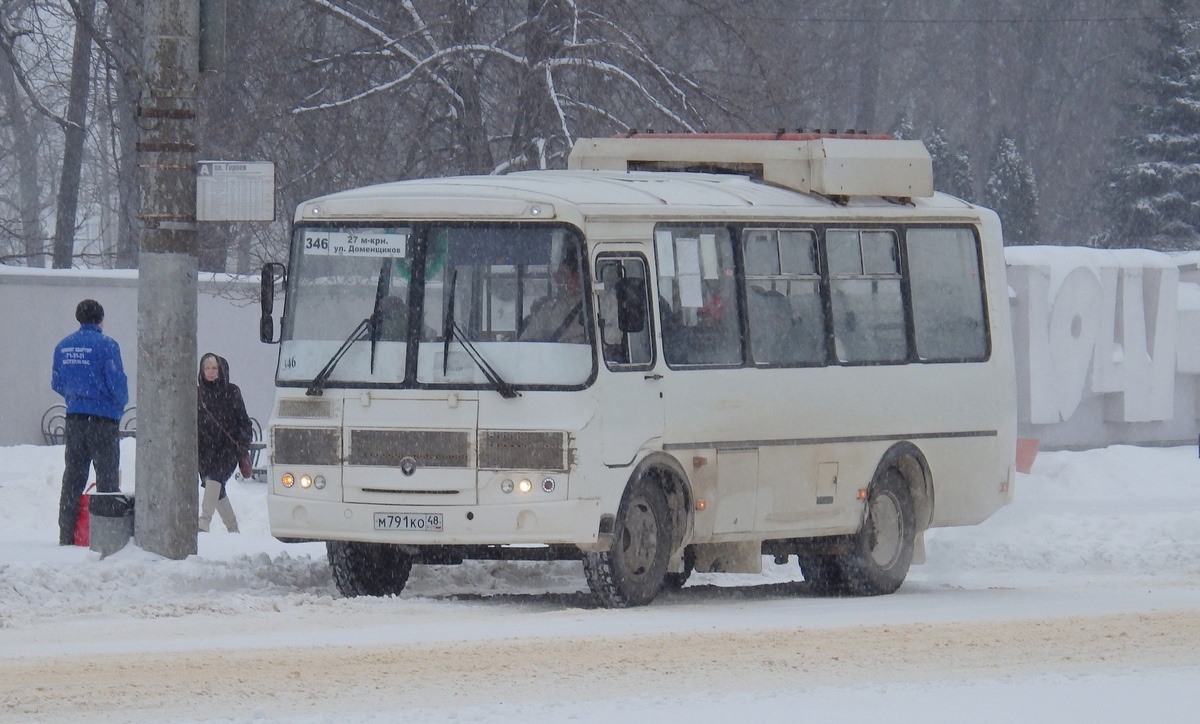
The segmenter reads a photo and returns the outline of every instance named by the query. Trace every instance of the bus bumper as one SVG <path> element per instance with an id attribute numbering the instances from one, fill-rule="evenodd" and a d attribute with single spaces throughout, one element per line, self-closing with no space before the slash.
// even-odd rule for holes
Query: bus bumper
<path id="1" fill-rule="evenodd" d="M 381 505 L 302 500 L 268 495 L 268 511 L 272 536 L 282 539 L 317 540 L 342 540 L 420 546 L 512 544 L 556 544 L 575 545 L 588 549 L 595 548 L 599 542 L 601 511 L 599 499 L 572 500 L 531 504 L 468 506 L 412 506 L 393 508 Z M 376 530 L 374 526 L 375 513 L 400 514 L 418 514 L 441 513 L 443 530 Z"/>

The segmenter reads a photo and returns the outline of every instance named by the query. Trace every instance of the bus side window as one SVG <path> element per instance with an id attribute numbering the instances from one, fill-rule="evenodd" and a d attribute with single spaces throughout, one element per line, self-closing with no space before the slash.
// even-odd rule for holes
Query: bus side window
<path id="1" fill-rule="evenodd" d="M 907 243 L 916 350 L 919 359 L 923 361 L 976 361 L 986 359 L 989 352 L 983 283 L 981 276 L 978 243 L 969 228 L 912 228 L 907 231 Z"/>
<path id="2" fill-rule="evenodd" d="M 650 316 L 647 271 L 647 264 L 642 257 L 622 257 L 602 256 L 597 259 L 596 279 L 601 288 L 597 291 L 597 320 L 604 359 L 609 369 L 618 370 L 648 369 L 654 365 L 653 337 L 649 322 Z M 621 329 L 622 311 L 626 320 L 640 318 L 642 322 L 640 329 Z M 637 304 L 638 310 L 622 310 L 622 305 Z M 632 290 L 640 290 L 641 294 L 634 294 Z"/>
<path id="3" fill-rule="evenodd" d="M 654 234 L 658 269 L 660 317 L 664 358 L 670 366 L 736 366 L 742 363 L 741 331 L 732 239 L 728 229 L 721 227 L 659 227 Z"/>
<path id="4" fill-rule="evenodd" d="M 896 234 L 891 230 L 828 229 L 826 233 L 826 251 L 829 269 L 836 358 L 842 363 L 902 363 L 908 360 L 908 351 Z"/>
<path id="5" fill-rule="evenodd" d="M 786 366 L 807 366 L 824 364 L 826 358 L 825 349 L 824 319 L 816 261 L 815 233 L 809 230 L 747 229 L 742 236 L 747 285 L 747 307 L 752 358 L 757 365 Z"/>

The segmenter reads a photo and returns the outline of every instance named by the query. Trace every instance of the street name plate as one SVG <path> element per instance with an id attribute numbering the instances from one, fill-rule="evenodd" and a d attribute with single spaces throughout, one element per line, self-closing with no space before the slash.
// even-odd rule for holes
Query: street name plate
<path id="1" fill-rule="evenodd" d="M 215 161 L 197 161 L 197 221 L 274 221 L 274 164 L 269 162 Z"/>

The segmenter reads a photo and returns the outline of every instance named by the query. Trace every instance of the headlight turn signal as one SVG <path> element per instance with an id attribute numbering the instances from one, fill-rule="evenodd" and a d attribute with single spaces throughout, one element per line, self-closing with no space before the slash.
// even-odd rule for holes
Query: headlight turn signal
<path id="1" fill-rule="evenodd" d="M 291 473 L 286 473 L 282 476 L 281 481 L 284 487 L 289 488 L 293 487 L 295 480 Z"/>

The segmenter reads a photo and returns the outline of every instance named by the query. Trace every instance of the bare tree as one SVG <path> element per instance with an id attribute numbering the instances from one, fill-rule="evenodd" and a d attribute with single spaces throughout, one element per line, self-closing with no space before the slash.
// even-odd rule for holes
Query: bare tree
<path id="1" fill-rule="evenodd" d="M 620 19 L 631 15 L 635 6 L 615 0 L 589 4 L 567 0 L 528 0 L 521 9 L 505 3 L 458 0 L 421 6 L 410 0 L 399 3 L 392 13 L 387 2 L 344 4 L 335 0 L 309 0 L 310 4 L 342 22 L 334 52 L 312 58 L 313 67 L 327 80 L 317 92 L 297 105 L 297 113 L 329 113 L 386 93 L 394 98 L 423 98 L 424 109 L 451 129 L 453 166 L 492 172 L 561 165 L 578 132 L 594 129 L 627 130 L 633 117 L 652 114 L 681 129 L 696 129 L 700 115 L 695 104 L 704 96 L 693 81 L 659 62 L 644 43 Z M 434 131 L 425 152 L 437 148 L 438 131 Z M 492 168 L 479 168 L 486 159 L 493 162 Z"/>
<path id="2" fill-rule="evenodd" d="M 75 21 L 66 122 L 64 126 L 64 144 L 53 247 L 53 268 L 71 268 L 74 251 L 76 223 L 86 128 L 88 97 L 91 85 L 92 34 L 95 0 L 76 0 L 71 3 Z"/>
<path id="3" fill-rule="evenodd" d="M 17 179 L 17 199 L 11 204 L 17 208 L 16 218 L 20 227 L 12 228 L 11 222 L 6 222 L 11 237 L 21 241 L 21 252 L 26 265 L 32 267 L 44 267 L 46 241 L 41 223 L 42 207 L 38 154 L 39 134 L 32 112 L 18 88 L 13 66 L 6 58 L 0 58 L 0 98 L 6 111 L 3 116 L 4 130 L 8 138 L 11 151 L 4 160 L 13 170 L 13 174 Z"/>
<path id="4" fill-rule="evenodd" d="M 82 175 L 84 148 L 87 141 L 86 124 L 89 94 L 92 83 L 92 41 L 95 0 L 71 0 L 67 3 L 8 2 L 0 13 L 0 47 L 3 51 L 12 77 L 22 89 L 33 108 L 58 125 L 63 131 L 57 193 L 57 208 L 52 263 L 57 268 L 69 268 L 75 255 L 75 240 Z M 58 54 L 68 36 L 72 38 L 70 60 L 65 63 Z M 58 105 L 66 105 L 65 116 L 52 109 Z M 64 83 L 61 69 L 65 64 L 69 69 Z"/>

